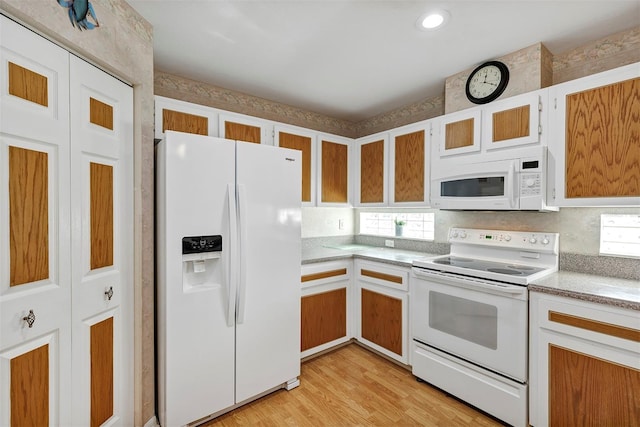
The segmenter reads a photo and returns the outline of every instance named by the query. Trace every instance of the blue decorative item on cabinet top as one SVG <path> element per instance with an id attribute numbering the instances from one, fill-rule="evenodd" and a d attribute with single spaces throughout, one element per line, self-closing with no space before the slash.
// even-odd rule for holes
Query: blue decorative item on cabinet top
<path id="1" fill-rule="evenodd" d="M 80 30 L 87 29 L 93 29 L 100 26 L 99 25 L 94 9 L 88 0 L 57 0 L 60 5 L 68 9 L 69 18 L 71 22 L 72 26 L 76 27 Z M 89 16 L 96 23 L 93 23 L 88 20 Z"/>

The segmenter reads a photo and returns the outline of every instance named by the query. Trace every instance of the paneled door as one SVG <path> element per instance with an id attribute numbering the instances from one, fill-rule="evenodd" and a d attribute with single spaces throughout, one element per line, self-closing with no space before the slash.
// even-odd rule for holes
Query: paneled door
<path id="1" fill-rule="evenodd" d="M 133 183 L 132 168 L 133 146 L 133 107 L 132 88 L 78 58 L 71 56 L 70 64 L 71 122 L 71 166 L 72 306 L 73 366 L 72 381 L 74 409 L 73 425 L 98 426 L 106 422 L 110 425 L 129 425 L 133 417 L 132 407 L 133 397 L 133 284 L 132 280 L 133 238 Z"/>
<path id="2" fill-rule="evenodd" d="M 0 15 L 0 184 L 0 425 L 13 427 L 32 425 L 70 425 L 71 400 L 60 397 L 69 395 L 71 362 L 69 223 L 69 126 L 68 53 L 39 36 Z"/>

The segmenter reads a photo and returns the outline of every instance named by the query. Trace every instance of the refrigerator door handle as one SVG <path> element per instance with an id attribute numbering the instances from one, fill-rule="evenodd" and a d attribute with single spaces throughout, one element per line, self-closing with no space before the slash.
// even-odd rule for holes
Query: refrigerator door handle
<path id="1" fill-rule="evenodd" d="M 237 284 L 237 268 L 233 263 L 237 263 L 237 258 L 235 252 L 238 245 L 237 210 L 236 211 L 235 191 L 234 184 L 227 184 L 227 196 L 229 223 L 229 248 L 227 248 L 227 254 L 226 277 L 228 301 L 227 302 L 227 325 L 231 328 L 234 324 L 235 307 Z"/>
<path id="2" fill-rule="evenodd" d="M 239 256 L 239 267 L 238 274 L 239 278 L 238 295 L 237 316 L 236 318 L 237 324 L 242 324 L 244 320 L 246 287 L 246 259 L 247 237 L 247 227 L 246 220 L 247 214 L 246 209 L 247 205 L 246 198 L 246 187 L 242 184 L 238 184 L 239 237 L 239 243 L 240 247 Z"/>

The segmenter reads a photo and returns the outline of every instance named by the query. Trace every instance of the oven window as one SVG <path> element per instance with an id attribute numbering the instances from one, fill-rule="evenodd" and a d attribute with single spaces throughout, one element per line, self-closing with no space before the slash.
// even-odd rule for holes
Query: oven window
<path id="1" fill-rule="evenodd" d="M 479 197 L 504 196 L 505 192 L 505 176 L 500 177 L 496 177 L 476 178 L 447 181 L 441 182 L 441 196 L 452 197 Z"/>
<path id="2" fill-rule="evenodd" d="M 429 291 L 429 326 L 440 331 L 494 350 L 497 350 L 497 335 L 498 331 L 497 322 L 497 307 L 475 301 L 433 291 Z"/>

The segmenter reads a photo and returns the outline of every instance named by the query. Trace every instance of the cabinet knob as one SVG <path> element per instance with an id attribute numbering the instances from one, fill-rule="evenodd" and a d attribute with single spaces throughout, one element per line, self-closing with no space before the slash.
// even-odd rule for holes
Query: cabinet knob
<path id="1" fill-rule="evenodd" d="M 32 328 L 34 323 L 36 319 L 36 317 L 33 311 L 34 310 L 29 310 L 29 314 L 21 319 L 26 322 L 29 328 Z"/>
<path id="2" fill-rule="evenodd" d="M 114 294 L 113 287 L 111 286 L 110 285 L 109 289 L 104 292 L 104 294 L 110 302 Z"/>

